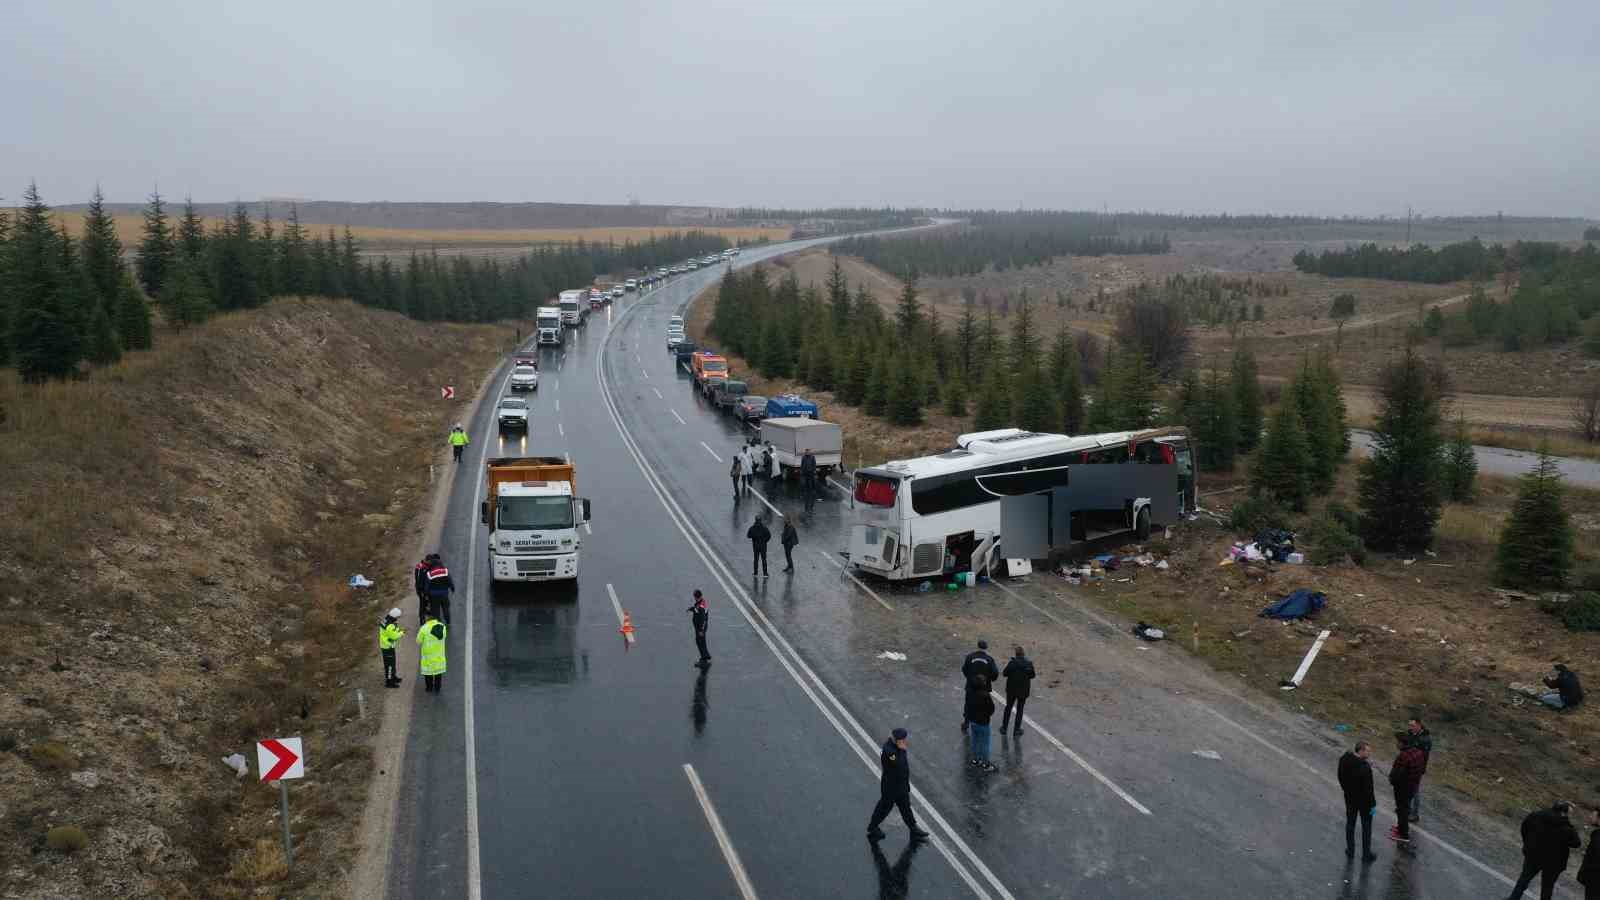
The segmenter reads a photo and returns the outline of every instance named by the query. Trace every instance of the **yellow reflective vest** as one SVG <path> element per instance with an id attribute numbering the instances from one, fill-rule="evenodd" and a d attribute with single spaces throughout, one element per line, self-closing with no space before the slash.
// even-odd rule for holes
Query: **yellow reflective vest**
<path id="1" fill-rule="evenodd" d="M 393 622 L 384 624 L 380 629 L 379 636 L 379 645 L 381 650 L 389 650 L 394 649 L 398 641 L 406 631 Z"/>
<path id="2" fill-rule="evenodd" d="M 449 436 L 449 443 L 453 446 L 464 446 L 470 443 L 468 435 L 463 431 L 452 431 Z"/>
<path id="3" fill-rule="evenodd" d="M 419 631 L 417 642 L 420 648 L 420 671 L 422 675 L 440 675 L 446 673 L 446 664 L 445 637 L 448 630 L 443 623 L 436 620 L 423 626 Z"/>

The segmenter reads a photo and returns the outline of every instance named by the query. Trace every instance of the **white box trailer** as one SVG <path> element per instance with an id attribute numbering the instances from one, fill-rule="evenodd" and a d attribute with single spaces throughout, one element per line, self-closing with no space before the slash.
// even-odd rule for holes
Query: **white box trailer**
<path id="1" fill-rule="evenodd" d="M 762 442 L 771 444 L 781 472 L 786 475 L 792 469 L 798 472 L 803 455 L 809 451 L 815 458 L 818 475 L 825 476 L 842 465 L 842 429 L 839 424 L 803 417 L 766 418 L 761 422 L 760 435 Z"/>

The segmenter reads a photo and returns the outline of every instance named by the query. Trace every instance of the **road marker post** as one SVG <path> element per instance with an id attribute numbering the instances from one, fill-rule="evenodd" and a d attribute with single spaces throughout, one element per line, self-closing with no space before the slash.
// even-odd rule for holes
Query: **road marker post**
<path id="1" fill-rule="evenodd" d="M 304 757 L 301 737 L 269 739 L 257 743 L 258 768 L 261 781 L 276 781 L 280 789 L 280 817 L 282 824 L 283 839 L 288 869 L 292 874 L 293 864 L 292 835 L 290 825 L 288 805 L 287 780 L 304 778 Z"/>
<path id="2" fill-rule="evenodd" d="M 1284 691 L 1293 691 L 1299 687 L 1325 642 L 1331 634 L 1331 630 L 1325 630 L 1321 631 L 1303 659 L 1294 675 L 1280 684 L 1280 689 Z"/>

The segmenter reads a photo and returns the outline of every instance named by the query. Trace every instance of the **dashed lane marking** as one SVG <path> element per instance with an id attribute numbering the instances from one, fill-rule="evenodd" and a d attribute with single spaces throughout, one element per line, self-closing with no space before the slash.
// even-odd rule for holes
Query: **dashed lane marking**
<path id="1" fill-rule="evenodd" d="M 868 587 L 856 576 L 851 572 L 840 562 L 824 551 L 818 549 L 817 553 L 840 569 L 843 574 L 887 610 L 894 611 L 894 607 L 885 601 L 875 592 Z"/>
<path id="2" fill-rule="evenodd" d="M 705 441 L 701 441 L 700 444 L 714 459 L 720 463 L 724 460 L 713 450 L 709 446 Z"/>
<path id="3" fill-rule="evenodd" d="M 743 900 L 756 900 L 756 893 L 737 853 L 697 773 L 691 764 L 685 763 L 683 769 L 687 777 L 716 840 L 722 852 Z"/>
<path id="4" fill-rule="evenodd" d="M 611 583 L 606 583 L 606 589 L 613 605 L 619 626 L 619 630 L 624 625 L 625 619 L 625 614 L 619 600 L 618 596 Z M 624 637 L 627 643 L 631 644 L 635 642 L 634 634 L 630 632 L 625 632 Z"/>
<path id="5" fill-rule="evenodd" d="M 680 425 L 686 425 L 685 420 L 677 413 L 675 409 L 669 409 L 672 415 L 676 418 Z"/>
<path id="6" fill-rule="evenodd" d="M 1032 717 L 1023 716 L 1027 724 L 1090 775 L 1143 815 L 1151 816 L 1151 811 L 1132 797 L 1129 793 L 1099 771 L 1086 760 L 1037 723 Z M 1004 705 L 1004 698 L 997 692 L 991 692 L 997 703 Z"/>

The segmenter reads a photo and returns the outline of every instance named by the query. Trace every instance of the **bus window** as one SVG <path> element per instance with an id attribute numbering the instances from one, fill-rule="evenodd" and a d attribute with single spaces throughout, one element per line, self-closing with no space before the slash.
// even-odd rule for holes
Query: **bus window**
<path id="1" fill-rule="evenodd" d="M 854 496 L 857 502 L 876 507 L 891 508 L 895 505 L 895 500 L 899 483 L 897 480 L 868 475 L 857 474 Z"/>

